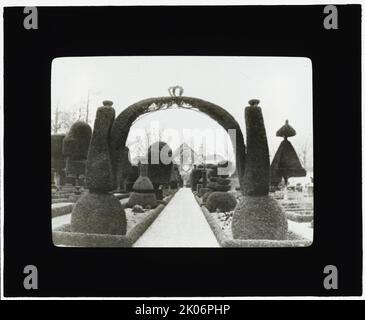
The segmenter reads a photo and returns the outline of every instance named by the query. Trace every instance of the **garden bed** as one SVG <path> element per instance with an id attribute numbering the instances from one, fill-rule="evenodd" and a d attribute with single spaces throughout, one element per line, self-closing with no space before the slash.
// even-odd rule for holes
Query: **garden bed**
<path id="1" fill-rule="evenodd" d="M 163 204 L 159 204 L 156 208 L 137 213 L 133 212 L 131 208 L 124 208 L 127 220 L 127 231 L 126 235 L 95 234 L 77 233 L 70 231 L 70 223 L 67 223 L 53 230 L 52 233 L 53 242 L 55 246 L 89 247 L 131 247 L 153 222 L 166 206 Z M 167 204 L 171 200 L 175 193 L 165 197 L 163 201 Z M 126 198 L 120 201 L 125 204 Z"/>
<path id="2" fill-rule="evenodd" d="M 127 218 L 127 231 L 126 235 L 95 234 L 77 233 L 70 231 L 70 224 L 66 224 L 56 229 L 52 232 L 54 246 L 90 247 L 129 247 L 141 236 L 157 217 L 165 207 L 164 205 L 160 205 L 154 209 L 146 211 L 142 213 L 133 213 L 131 209 L 125 209 Z"/>
<path id="3" fill-rule="evenodd" d="M 287 218 L 292 221 L 300 223 L 305 222 L 311 222 L 313 219 L 313 214 L 309 214 L 303 213 L 304 214 L 292 212 L 287 211 L 286 214 Z"/>
<path id="4" fill-rule="evenodd" d="M 288 240 L 273 240 L 257 239 L 249 240 L 233 239 L 231 227 L 231 221 L 233 212 L 211 212 L 205 207 L 200 198 L 196 197 L 197 200 L 201 207 L 203 213 L 209 225 L 217 239 L 217 240 L 222 247 L 305 247 L 311 245 L 312 241 L 307 239 L 296 233 L 291 231 L 288 232 Z"/>
<path id="5" fill-rule="evenodd" d="M 70 202 L 61 202 L 57 203 L 52 203 L 52 218 L 58 217 L 59 216 L 68 214 L 72 212 L 74 205 L 74 203 Z"/>

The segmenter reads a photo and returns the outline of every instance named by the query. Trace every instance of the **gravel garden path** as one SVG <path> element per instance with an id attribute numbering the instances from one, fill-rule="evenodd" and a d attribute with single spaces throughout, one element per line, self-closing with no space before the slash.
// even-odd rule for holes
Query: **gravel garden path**
<path id="1" fill-rule="evenodd" d="M 156 219 L 153 223 L 139 239 L 134 243 L 133 247 L 220 247 L 196 200 L 190 188 L 181 188 L 175 195 Z"/>

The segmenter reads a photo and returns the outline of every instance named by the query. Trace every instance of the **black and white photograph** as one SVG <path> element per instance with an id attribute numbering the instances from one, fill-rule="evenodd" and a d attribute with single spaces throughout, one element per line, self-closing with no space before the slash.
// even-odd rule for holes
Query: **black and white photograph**
<path id="1" fill-rule="evenodd" d="M 362 7 L 360 3 L 345 3 L 265 1 L 151 1 L 75 0 L 71 2 L 39 0 L 31 1 L 5 0 L 2 6 L 2 76 L 3 101 L 0 105 L 0 205 L 1 213 L 0 298 L 6 300 L 118 300 L 116 316 L 126 319 L 214 317 L 241 318 L 250 315 L 242 300 L 359 300 L 363 298 L 364 236 L 362 165 L 363 161 L 362 98 Z M 55 308 L 57 315 L 67 318 L 71 314 L 69 308 Z M 253 301 L 255 316 L 265 310 L 260 301 Z M 313 308 L 298 308 L 304 317 L 313 317 Z M 282 305 L 275 311 L 272 303 L 270 315 L 288 313 Z"/>
<path id="2" fill-rule="evenodd" d="M 258 57 L 106 57 L 56 58 L 52 64 L 52 107 L 51 111 L 52 175 L 52 219 L 53 241 L 55 245 L 97 247 L 113 246 L 152 247 L 290 247 L 310 246 L 313 240 L 313 192 L 312 77 L 311 60 L 304 58 Z"/>

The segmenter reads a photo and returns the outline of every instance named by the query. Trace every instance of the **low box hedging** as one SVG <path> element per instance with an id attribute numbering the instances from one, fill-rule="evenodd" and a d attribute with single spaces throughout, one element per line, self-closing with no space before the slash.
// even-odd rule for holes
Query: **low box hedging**
<path id="1" fill-rule="evenodd" d="M 56 229 L 52 232 L 53 240 L 53 244 L 56 246 L 90 247 L 131 247 L 153 222 L 166 206 L 160 204 L 157 208 L 151 210 L 150 214 L 128 231 L 126 235 L 93 234 L 80 233 L 70 232 L 70 224 L 64 225 Z"/>
<path id="2" fill-rule="evenodd" d="M 219 244 L 223 247 L 230 247 L 228 248 L 239 247 L 251 248 L 264 247 L 268 248 L 275 247 L 307 247 L 311 245 L 313 241 L 308 240 L 293 232 L 288 232 L 288 240 L 241 240 L 228 238 L 222 230 L 218 220 L 214 217 L 214 213 L 209 212 L 209 210 L 202 204 L 201 208 L 204 215 L 211 229 L 216 237 Z"/>

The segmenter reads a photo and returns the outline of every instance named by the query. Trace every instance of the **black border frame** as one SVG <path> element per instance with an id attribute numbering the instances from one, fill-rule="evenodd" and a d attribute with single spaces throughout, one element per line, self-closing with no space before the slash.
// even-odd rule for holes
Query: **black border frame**
<path id="1" fill-rule="evenodd" d="M 323 5 L 313 6 L 223 6 L 83 7 L 38 7 L 39 30 L 27 30 L 23 29 L 23 7 L 4 7 L 4 179 L 4 297 L 58 297 L 219 296 L 356 296 L 362 294 L 362 221 L 361 170 L 361 5 L 338 5 L 339 30 L 326 30 L 323 26 Z M 50 80 L 52 58 L 66 56 L 101 56 L 106 55 L 185 55 L 248 56 L 297 56 L 311 58 L 313 70 L 313 85 L 315 208 L 314 243 L 308 248 L 207 249 L 96 249 L 57 248 L 52 245 L 50 210 Z M 26 291 L 23 286 L 23 267 L 29 264 L 37 265 L 39 273 L 39 289 Z M 336 265 L 339 271 L 339 290 L 325 290 L 323 286 L 323 268 L 329 264 Z"/>

